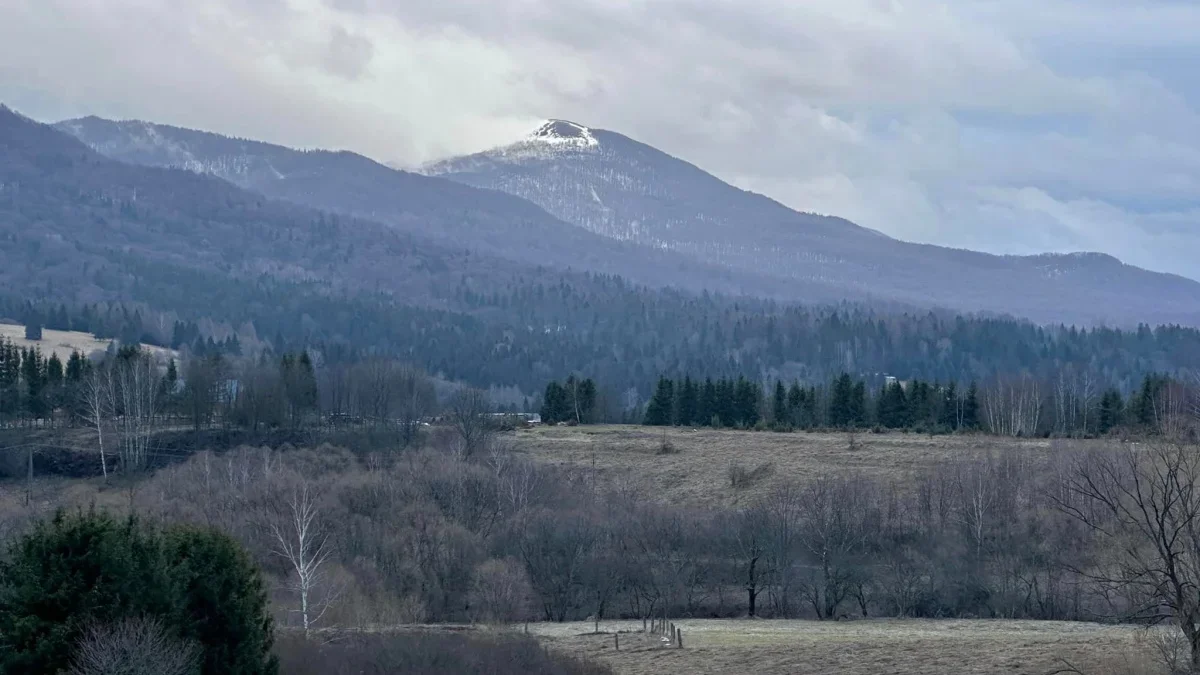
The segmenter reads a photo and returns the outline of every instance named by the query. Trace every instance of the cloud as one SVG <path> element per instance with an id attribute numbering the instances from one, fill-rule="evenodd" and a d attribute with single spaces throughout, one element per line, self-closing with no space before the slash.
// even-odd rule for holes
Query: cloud
<path id="1" fill-rule="evenodd" d="M 510 0 L 488 3 L 465 0 L 219 0 L 196 4 L 164 0 L 11 0 L 0 11 L 0 99 L 44 120 L 85 113 L 145 118 L 306 147 L 344 147 L 405 165 L 488 147 L 516 137 L 543 117 L 564 117 L 625 133 L 797 208 L 841 215 L 901 238 L 1008 253 L 1099 249 L 1138 265 L 1200 277 L 1200 184 L 1200 84 L 1190 65 L 1200 53 L 1192 38 L 1200 27 L 1200 5 L 1172 0 L 818 0 Z"/>

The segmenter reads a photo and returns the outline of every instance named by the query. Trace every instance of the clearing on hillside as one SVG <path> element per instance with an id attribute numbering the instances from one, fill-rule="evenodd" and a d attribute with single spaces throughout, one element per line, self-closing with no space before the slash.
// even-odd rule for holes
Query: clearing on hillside
<path id="1" fill-rule="evenodd" d="M 1024 440 L 977 435 L 937 436 L 895 432 L 884 434 L 862 433 L 753 432 L 726 430 L 645 427 L 630 425 L 601 425 L 572 427 L 543 427 L 518 431 L 512 435 L 514 447 L 541 462 L 596 470 L 598 484 L 613 486 L 627 484 L 640 493 L 671 504 L 740 504 L 788 480 L 803 480 L 829 473 L 859 473 L 868 477 L 901 479 L 951 460 L 1015 452 L 1035 458 L 1105 442 L 1101 441 Z M 737 488 L 730 474 L 740 471 Z"/>
<path id="2" fill-rule="evenodd" d="M 1101 675 L 1150 675 L 1157 672 L 1150 634 L 1136 627 L 1077 623 L 992 620 L 868 620 L 844 622 L 725 620 L 682 620 L 674 623 L 684 632 L 682 650 L 656 636 L 641 634 L 641 622 L 620 621 L 601 622 L 599 635 L 593 633 L 593 623 L 531 624 L 529 630 L 552 648 L 610 665 L 618 675 L 711 675 L 741 673 L 769 675 L 948 675 L 1006 673 L 1014 675 L 1043 675 L 1063 667 L 1063 658 L 1086 673 Z M 620 633 L 621 651 L 614 650 L 615 631 L 629 631 Z"/>
<path id="3" fill-rule="evenodd" d="M 78 351 L 87 356 L 97 351 L 104 352 L 113 341 L 108 339 L 100 339 L 89 333 L 44 329 L 41 341 L 25 340 L 25 327 L 21 325 L 7 324 L 0 324 L 0 340 L 6 339 L 21 348 L 38 347 L 47 358 L 53 353 L 57 353 L 60 359 L 65 361 L 73 351 Z M 173 354 L 171 350 L 154 346 L 146 346 L 153 353 L 162 355 Z"/>

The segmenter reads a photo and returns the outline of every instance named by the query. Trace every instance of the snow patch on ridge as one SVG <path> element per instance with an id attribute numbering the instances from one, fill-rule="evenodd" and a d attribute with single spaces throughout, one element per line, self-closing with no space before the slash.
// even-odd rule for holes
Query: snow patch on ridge
<path id="1" fill-rule="evenodd" d="M 580 124 L 564 120 L 551 119 L 546 121 L 537 129 L 526 137 L 525 141 L 544 143 L 552 145 L 563 145 L 579 147 L 593 147 L 599 145 L 598 141 L 593 135 L 590 129 Z"/>

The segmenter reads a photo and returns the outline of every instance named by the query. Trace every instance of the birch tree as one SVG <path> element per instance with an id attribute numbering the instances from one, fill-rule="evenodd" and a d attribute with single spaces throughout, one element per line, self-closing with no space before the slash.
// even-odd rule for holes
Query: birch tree
<path id="1" fill-rule="evenodd" d="M 111 403 L 113 399 L 111 389 L 113 385 L 110 369 L 102 365 L 91 368 L 81 384 L 80 394 L 81 398 L 81 408 L 87 419 L 89 425 L 95 428 L 97 435 L 97 443 L 99 451 L 103 476 L 107 481 L 107 462 L 104 441 L 104 426 L 107 419 L 112 413 Z"/>
<path id="2" fill-rule="evenodd" d="M 287 562 L 295 576 L 289 586 L 297 596 L 304 635 L 309 637 L 314 626 L 319 623 L 333 602 L 336 595 L 326 588 L 323 596 L 318 598 L 316 594 L 326 582 L 325 567 L 333 552 L 328 532 L 322 519 L 317 495 L 306 480 L 300 479 L 290 490 L 288 496 L 277 507 L 269 526 L 273 545 L 272 551 Z"/>

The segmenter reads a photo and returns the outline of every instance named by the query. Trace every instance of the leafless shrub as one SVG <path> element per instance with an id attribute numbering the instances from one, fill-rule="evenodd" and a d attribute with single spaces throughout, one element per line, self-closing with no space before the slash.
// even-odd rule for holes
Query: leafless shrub
<path id="1" fill-rule="evenodd" d="M 196 644 L 172 638 L 159 621 L 150 618 L 124 619 L 114 624 L 98 624 L 86 628 L 77 645 L 75 657 L 67 675 L 187 675 L 195 670 L 200 654 Z"/>
<path id="2" fill-rule="evenodd" d="M 457 433 L 461 446 L 461 451 L 464 457 L 469 458 L 486 449 L 495 433 L 495 424 L 490 413 L 492 405 L 486 393 L 478 389 L 464 388 L 456 392 L 449 401 L 447 412 L 450 423 Z"/>
<path id="3" fill-rule="evenodd" d="M 529 618 L 529 599 L 533 595 L 526 570 L 518 561 L 511 559 L 493 559 L 483 563 L 475 571 L 472 586 L 471 603 L 474 620 L 484 623 L 502 624 L 520 621 Z"/>
<path id="4" fill-rule="evenodd" d="M 774 473 L 774 462 L 764 462 L 751 469 L 737 461 L 729 463 L 728 474 L 731 487 L 735 489 L 743 489 L 751 486 Z"/>
<path id="5" fill-rule="evenodd" d="M 656 455 L 671 455 L 678 454 L 683 451 L 670 441 L 670 440 L 664 433 L 656 449 Z"/>

